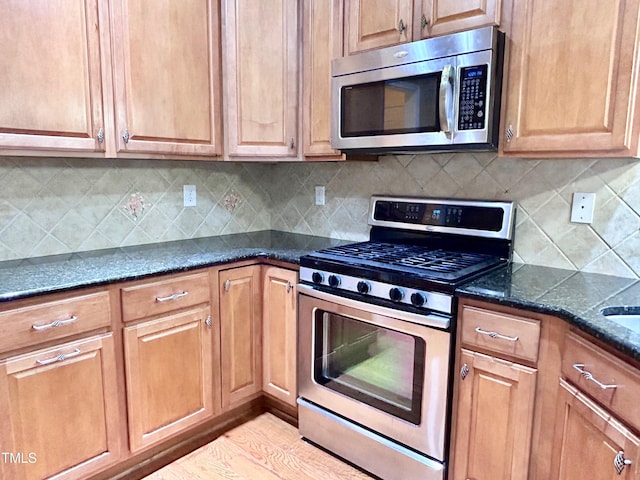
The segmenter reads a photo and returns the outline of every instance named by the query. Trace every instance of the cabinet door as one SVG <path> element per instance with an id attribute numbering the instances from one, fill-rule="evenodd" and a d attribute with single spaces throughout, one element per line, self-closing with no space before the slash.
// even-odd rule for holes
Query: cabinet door
<path id="1" fill-rule="evenodd" d="M 226 145 L 229 156 L 296 156 L 298 105 L 297 99 L 298 69 L 298 43 L 297 0 L 223 0 L 223 47 L 226 126 Z"/>
<path id="2" fill-rule="evenodd" d="M 527 480 L 528 472 L 535 392 L 536 370 L 470 351 L 462 350 L 460 364 L 467 372 L 458 381 L 457 427 L 453 462 L 453 479 L 458 480 L 472 479 L 477 480 Z"/>
<path id="3" fill-rule="evenodd" d="M 267 393 L 296 408 L 297 386 L 296 374 L 297 338 L 297 307 L 296 294 L 297 272 L 277 267 L 266 267 L 263 278 L 263 390 Z"/>
<path id="4" fill-rule="evenodd" d="M 222 404 L 224 409 L 238 405 L 255 396 L 261 391 L 262 383 L 261 365 L 262 361 L 261 350 L 261 303 L 260 266 L 256 265 L 221 271 L 219 277 L 220 301 L 222 383 Z"/>
<path id="5" fill-rule="evenodd" d="M 633 155 L 637 153 L 638 131 L 638 118 L 633 118 L 637 97 L 638 56 L 633 54 L 637 49 L 638 0 L 603 2 L 599 0 L 519 0 L 514 3 L 506 95 L 507 105 L 503 118 L 504 136 L 501 145 L 506 154 L 537 156 L 562 155 L 566 156 Z"/>
<path id="6" fill-rule="evenodd" d="M 35 0 L 0 0 L 0 90 L 3 94 L 0 112 L 0 149 L 104 151 L 104 142 L 97 140 L 104 131 L 100 47 L 100 34 L 104 26 L 99 10 L 98 0 L 52 0 L 44 2 Z"/>
<path id="7" fill-rule="evenodd" d="M 221 112 L 220 101 L 219 26 L 218 2 L 207 0 L 156 1 L 152 4 L 138 0 L 117 0 L 113 2 L 114 58 L 114 69 L 117 139 L 117 152 L 136 152 L 212 156 L 221 154 L 220 119 Z"/>
<path id="8" fill-rule="evenodd" d="M 331 113 L 331 62 L 333 58 L 341 57 L 343 50 L 343 0 L 305 0 L 303 6 L 303 78 L 302 86 L 303 94 L 303 117 L 302 121 L 303 133 L 303 152 L 306 157 L 328 157 L 338 159 L 343 158 L 339 152 L 331 148 L 330 139 Z"/>
<path id="9" fill-rule="evenodd" d="M 424 38 L 452 33 L 492 25 L 500 25 L 502 0 L 417 0 L 414 27 L 416 39 Z"/>
<path id="10" fill-rule="evenodd" d="M 121 451 L 120 428 L 120 412 L 118 406 L 115 359 L 113 338 L 110 334 L 78 341 L 7 360 L 0 368 L 0 443 L 3 457 L 0 461 L 0 472 L 3 478 L 16 480 L 41 479 L 53 476 L 57 479 L 84 478 L 115 463 L 119 459 Z"/>
<path id="11" fill-rule="evenodd" d="M 212 330 L 209 307 L 201 307 L 138 324 L 124 329 L 124 340 L 130 449 L 134 452 L 164 439 L 212 416 L 213 412 L 213 385 Z"/>
<path id="12" fill-rule="evenodd" d="M 345 25 L 345 37 L 347 44 L 347 54 L 353 54 L 361 51 L 404 43 L 412 40 L 413 6 L 413 0 L 346 0 L 345 9 L 346 14 Z"/>
<path id="13" fill-rule="evenodd" d="M 556 421 L 555 447 L 552 461 L 551 480 L 628 480 L 640 478 L 640 440 L 610 414 L 571 385 L 561 379 L 561 384 Z M 619 474 L 615 469 L 616 457 L 622 469 Z M 624 460 L 631 461 L 630 465 L 624 465 Z"/>

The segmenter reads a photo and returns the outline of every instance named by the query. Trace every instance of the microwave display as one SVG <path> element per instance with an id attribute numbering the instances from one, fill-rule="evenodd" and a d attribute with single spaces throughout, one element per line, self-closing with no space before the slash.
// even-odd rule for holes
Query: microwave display
<path id="1" fill-rule="evenodd" d="M 350 137 L 432 132 L 440 131 L 438 98 L 441 72 L 430 74 L 345 86 L 341 90 L 341 137 Z"/>
<path id="2" fill-rule="evenodd" d="M 478 65 L 480 66 L 466 67 L 461 69 L 460 78 L 461 84 L 460 88 L 459 105 L 458 130 L 466 130 L 481 129 L 485 128 L 486 114 L 486 105 L 487 73 L 488 69 L 487 65 Z"/>

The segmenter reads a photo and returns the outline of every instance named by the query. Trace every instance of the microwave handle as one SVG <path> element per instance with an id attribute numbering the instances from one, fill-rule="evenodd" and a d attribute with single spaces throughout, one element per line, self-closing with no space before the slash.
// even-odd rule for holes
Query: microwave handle
<path id="1" fill-rule="evenodd" d="M 442 132 L 449 134 L 451 133 L 453 120 L 452 115 L 453 94 L 454 70 L 451 65 L 447 65 L 443 68 L 439 90 L 439 118 Z"/>

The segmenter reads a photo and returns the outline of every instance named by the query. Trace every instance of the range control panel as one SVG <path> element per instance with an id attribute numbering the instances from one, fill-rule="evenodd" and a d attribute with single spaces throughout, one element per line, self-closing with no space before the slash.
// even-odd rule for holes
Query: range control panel
<path id="1" fill-rule="evenodd" d="M 486 96 L 488 65 L 479 65 L 471 67 L 462 67 L 460 73 L 460 86 L 458 126 L 459 131 L 465 130 L 484 129 L 486 122 Z"/>

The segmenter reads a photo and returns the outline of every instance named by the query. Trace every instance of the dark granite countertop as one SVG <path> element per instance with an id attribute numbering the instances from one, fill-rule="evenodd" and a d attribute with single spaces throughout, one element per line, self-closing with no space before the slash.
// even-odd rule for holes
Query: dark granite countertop
<path id="1" fill-rule="evenodd" d="M 555 316 L 563 319 L 580 329 L 602 340 L 624 354 L 640 362 L 640 328 L 635 331 L 606 318 L 601 312 L 603 308 L 615 306 L 629 306 L 640 305 L 640 281 L 634 279 L 529 265 L 513 264 L 492 272 L 461 287 L 456 291 L 462 296 Z"/>
<path id="2" fill-rule="evenodd" d="M 350 242 L 327 238 L 268 230 L 250 233 L 236 234 L 44 257 L 0 262 L 0 303 L 33 296 L 144 278 L 155 275 L 172 273 L 245 260 L 263 258 L 298 264 L 300 257 L 312 251 Z M 513 264 L 492 272 L 457 289 L 459 295 L 531 311 L 554 315 L 603 340 L 624 354 L 640 362 L 640 334 L 607 319 L 599 310 L 608 306 L 640 305 L 640 280 L 521 264 Z"/>
<path id="3" fill-rule="evenodd" d="M 301 256 L 312 251 L 348 242 L 328 238 L 273 231 L 261 231 L 251 233 L 235 234 L 145 245 L 35 258 L 0 262 L 0 302 L 74 289 L 143 278 L 149 276 L 190 270 L 198 268 L 258 258 L 268 258 L 298 265 Z"/>

